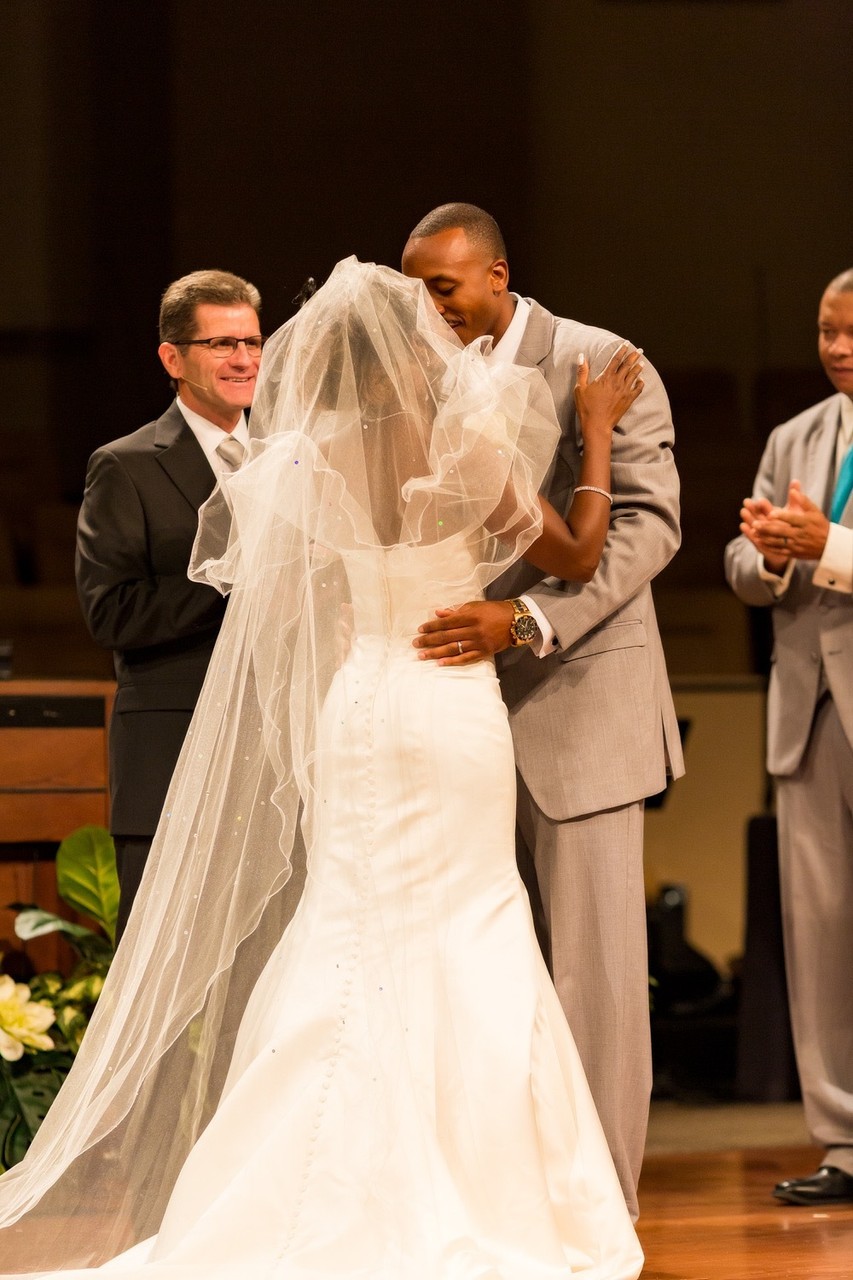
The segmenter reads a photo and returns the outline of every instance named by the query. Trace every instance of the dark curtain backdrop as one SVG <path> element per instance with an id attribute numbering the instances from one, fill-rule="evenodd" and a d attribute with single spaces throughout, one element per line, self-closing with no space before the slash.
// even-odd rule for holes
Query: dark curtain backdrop
<path id="1" fill-rule="evenodd" d="M 159 293 L 171 279 L 200 266 L 222 266 L 250 277 L 264 295 L 263 327 L 270 333 L 293 312 L 293 299 L 308 274 L 320 279 L 348 253 L 396 265 L 408 230 L 431 206 L 453 198 L 478 202 L 497 215 L 509 244 L 513 284 L 557 312 L 611 328 L 641 343 L 663 373 L 673 402 L 684 494 L 684 548 L 659 585 L 723 589 L 721 558 L 769 428 L 830 391 L 816 363 L 814 314 L 827 278 L 853 263 L 849 220 L 853 183 L 842 123 L 849 90 L 850 0 L 435 0 L 431 3 L 263 0 L 242 8 L 220 0 L 6 0 L 0 67 L 3 183 L 0 189 L 0 235 L 7 257 L 0 301 L 0 365 L 5 411 L 0 417 L 0 580 L 45 581 L 37 507 L 78 501 L 89 452 L 162 412 L 170 392 L 156 356 Z M 70 582 L 69 516 L 53 558 Z"/>

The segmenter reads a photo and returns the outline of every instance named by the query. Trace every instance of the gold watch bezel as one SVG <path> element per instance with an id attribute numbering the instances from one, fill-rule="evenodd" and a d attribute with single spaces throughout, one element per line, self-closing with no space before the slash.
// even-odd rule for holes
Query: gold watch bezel
<path id="1" fill-rule="evenodd" d="M 518 599 L 511 599 L 509 602 L 513 608 L 514 616 L 509 628 L 510 632 L 510 642 L 512 647 L 524 647 L 530 644 L 535 637 L 538 627 L 534 616 L 524 602 Z M 518 635 L 518 623 L 522 618 L 531 620 L 532 624 L 531 634 L 526 637 Z"/>

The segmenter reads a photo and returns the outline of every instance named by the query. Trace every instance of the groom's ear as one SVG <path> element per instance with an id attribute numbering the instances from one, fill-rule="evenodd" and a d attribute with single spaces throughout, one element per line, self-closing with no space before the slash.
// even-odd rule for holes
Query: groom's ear
<path id="1" fill-rule="evenodd" d="M 498 259 L 493 261 L 489 269 L 489 276 L 491 288 L 494 295 L 497 296 L 507 290 L 509 282 L 509 269 L 507 261 L 503 259 Z"/>

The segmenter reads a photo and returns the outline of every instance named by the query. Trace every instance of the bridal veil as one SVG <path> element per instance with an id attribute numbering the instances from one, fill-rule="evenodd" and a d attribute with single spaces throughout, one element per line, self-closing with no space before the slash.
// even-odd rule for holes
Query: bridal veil
<path id="1" fill-rule="evenodd" d="M 351 258 L 338 265 L 323 288 L 266 344 L 251 421 L 249 457 L 240 471 L 222 481 L 202 510 L 190 575 L 230 594 L 226 616 L 196 712 L 170 788 L 138 899 L 75 1065 L 23 1162 L 0 1179 L 0 1270 L 7 1274 L 97 1265 L 156 1232 L 177 1173 L 217 1104 L 245 1002 L 298 900 L 314 838 L 313 799 L 319 766 L 317 725 L 324 698 L 348 643 L 353 602 L 345 558 L 376 559 L 375 597 L 367 602 L 381 635 L 384 615 L 381 562 L 391 548 L 464 543 L 481 590 L 524 552 L 541 528 L 537 497 L 559 437 L 550 396 L 538 371 L 488 364 L 478 343 L 464 349 L 435 310 L 421 282 Z M 448 578 L 436 607 L 470 598 L 470 572 L 463 585 Z"/>

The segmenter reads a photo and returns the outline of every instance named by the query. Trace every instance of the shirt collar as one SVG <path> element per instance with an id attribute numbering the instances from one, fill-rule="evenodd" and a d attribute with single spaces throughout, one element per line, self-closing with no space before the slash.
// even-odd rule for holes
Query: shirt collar
<path id="1" fill-rule="evenodd" d="M 487 357 L 490 362 L 511 364 L 515 361 L 525 330 L 531 308 L 528 302 L 517 294 L 511 294 L 516 303 L 513 318 L 503 335 L 493 346 Z"/>
<path id="2" fill-rule="evenodd" d="M 225 434 L 229 434 L 247 449 L 249 444 L 249 437 L 247 421 L 243 413 L 232 432 L 228 433 L 187 406 L 178 395 L 177 404 L 187 424 L 192 431 L 206 456 L 212 463 L 214 470 L 218 470 L 216 450 Z"/>
<path id="3" fill-rule="evenodd" d="M 849 447 L 853 440 L 853 399 L 845 394 L 842 394 L 841 401 L 840 424 L 840 435 L 844 443 L 845 447 Z"/>

